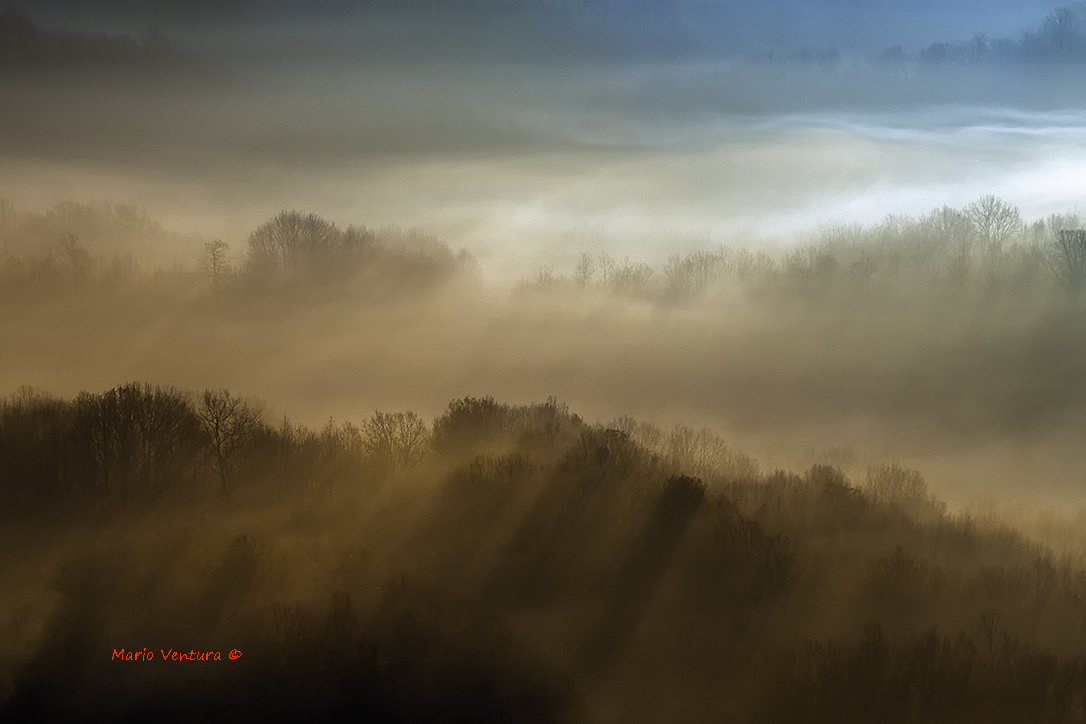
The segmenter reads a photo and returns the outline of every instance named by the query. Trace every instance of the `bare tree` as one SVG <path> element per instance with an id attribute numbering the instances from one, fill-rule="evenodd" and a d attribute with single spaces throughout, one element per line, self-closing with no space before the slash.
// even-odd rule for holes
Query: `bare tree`
<path id="1" fill-rule="evenodd" d="M 684 258 L 677 256 L 672 257 L 664 268 L 664 274 L 667 280 L 667 286 L 672 292 L 686 294 L 704 292 L 723 276 L 725 269 L 725 256 L 722 249 L 719 253 L 699 251 Z"/>
<path id="2" fill-rule="evenodd" d="M 960 244 L 967 241 L 974 231 L 972 222 L 969 215 L 963 211 L 946 206 L 944 206 L 931 212 L 927 217 L 926 221 L 936 235 L 949 244 L 956 242 Z"/>
<path id="3" fill-rule="evenodd" d="M 548 265 L 541 265 L 536 272 L 535 281 L 537 286 L 546 289 L 554 289 L 559 286 L 560 280 L 555 274 L 552 266 Z"/>
<path id="4" fill-rule="evenodd" d="M 197 407 L 197 417 L 211 452 L 212 460 L 221 490 L 227 490 L 231 478 L 237 467 L 237 455 L 251 443 L 261 426 L 261 411 L 249 405 L 225 389 L 215 390 L 205 390 Z"/>
<path id="5" fill-rule="evenodd" d="M 424 456 L 429 442 L 430 432 L 425 422 L 414 412 L 404 412 L 389 413 L 377 411 L 362 427 L 366 448 L 378 461 L 396 468 L 410 468 L 418 464 Z"/>
<path id="6" fill-rule="evenodd" d="M 882 504 L 895 505 L 913 515 L 941 516 L 945 511 L 945 505 L 930 494 L 926 481 L 918 471 L 894 463 L 889 465 L 882 464 L 869 467 L 864 490 L 870 498 Z"/>
<path id="7" fill-rule="evenodd" d="M 80 283 L 89 275 L 92 264 L 92 258 L 88 250 L 81 244 L 77 235 L 73 234 L 68 234 L 58 242 L 61 256 L 71 265 L 75 280 Z"/>
<path id="8" fill-rule="evenodd" d="M 649 283 L 655 272 L 650 265 L 640 262 L 632 262 L 626 258 L 623 263 L 614 267 L 609 276 L 609 284 L 615 291 L 628 294 L 642 294 L 648 291 Z"/>
<path id="9" fill-rule="evenodd" d="M 598 261 L 598 265 L 601 275 L 601 280 L 604 287 L 609 285 L 618 264 L 611 255 L 606 252 L 602 252 L 599 256 Z"/>
<path id="10" fill-rule="evenodd" d="M 1076 39 L 1076 16 L 1072 7 L 1060 7 L 1053 11 L 1045 21 L 1042 31 L 1044 39 L 1047 43 L 1049 52 L 1061 59 L 1066 59 L 1074 50 Z"/>
<path id="11" fill-rule="evenodd" d="M 964 211 L 972 223 L 978 235 L 986 244 L 989 252 L 1000 252 L 1004 244 L 1019 233 L 1023 225 L 1018 208 L 992 195 L 986 195 L 967 207 Z"/>
<path id="12" fill-rule="evenodd" d="M 1061 284 L 1070 291 L 1077 291 L 1086 286 L 1086 230 L 1065 230 L 1058 231 L 1058 238 L 1056 242 L 1056 251 L 1052 262 L 1054 270 Z"/>
<path id="13" fill-rule="evenodd" d="M 219 239 L 204 243 L 204 252 L 201 261 L 201 265 L 205 272 L 210 276 L 213 287 L 217 287 L 230 270 L 230 264 L 228 254 L 230 245 Z"/>
<path id="14" fill-rule="evenodd" d="M 298 211 L 285 211 L 263 224 L 251 233 L 249 239 L 248 262 L 251 269 L 259 274 L 267 276 L 295 276 L 329 269 L 337 251 L 343 246 L 343 233 L 333 224 L 315 214 L 304 214 Z"/>
<path id="15" fill-rule="evenodd" d="M 592 256 L 586 253 L 581 253 L 575 271 L 575 280 L 578 286 L 582 289 L 586 289 L 589 285 L 595 273 L 596 267 L 595 261 Z"/>
<path id="16" fill-rule="evenodd" d="M 78 468 L 89 477 L 88 486 L 101 495 L 115 498 L 125 505 L 152 501 L 181 483 L 192 470 L 201 444 L 199 424 L 187 395 L 173 388 L 134 383 L 115 388 L 100 395 L 82 394 L 76 399 L 73 446 Z"/>

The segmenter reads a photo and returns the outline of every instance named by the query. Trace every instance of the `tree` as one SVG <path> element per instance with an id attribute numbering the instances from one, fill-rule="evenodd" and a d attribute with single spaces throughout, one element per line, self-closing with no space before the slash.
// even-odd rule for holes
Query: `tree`
<path id="1" fill-rule="evenodd" d="M 469 396 L 450 402 L 447 411 L 435 420 L 433 426 L 433 448 L 440 454 L 462 454 L 479 448 L 488 447 L 500 442 L 504 442 L 511 427 L 512 412 L 508 405 L 498 403 L 490 396 L 479 398 Z"/>
<path id="2" fill-rule="evenodd" d="M 927 217 L 927 222 L 937 236 L 949 243 L 956 242 L 963 243 L 972 235 L 973 231 L 972 221 L 966 212 L 946 206 L 935 210 Z"/>
<path id="3" fill-rule="evenodd" d="M 609 283 L 612 289 L 618 292 L 628 294 L 643 294 L 647 292 L 649 283 L 654 273 L 653 267 L 641 262 L 632 262 L 627 258 L 622 264 L 614 267 L 610 274 Z"/>
<path id="4" fill-rule="evenodd" d="M 224 389 L 204 391 L 196 412 L 202 434 L 207 441 L 220 489 L 227 492 L 231 476 L 237 470 L 238 454 L 250 444 L 261 427 L 262 423 L 260 411 Z"/>
<path id="5" fill-rule="evenodd" d="M 1076 44 L 1081 41 L 1076 31 L 1077 20 L 1075 10 L 1071 7 L 1059 7 L 1046 19 L 1041 32 L 1041 36 L 1044 42 L 1046 54 L 1061 60 L 1071 59 L 1077 49 Z"/>
<path id="6" fill-rule="evenodd" d="M 429 439 L 429 430 L 425 422 L 414 412 L 404 412 L 389 413 L 377 411 L 362 427 L 365 446 L 372 456 L 385 465 L 401 469 L 415 467 L 424 457 Z"/>
<path id="7" fill-rule="evenodd" d="M 575 271 L 575 280 L 577 284 L 582 290 L 588 287 L 595 273 L 596 267 L 595 261 L 588 253 L 581 253 Z"/>
<path id="8" fill-rule="evenodd" d="M 205 272 L 210 276 L 213 287 L 218 287 L 222 280 L 230 272 L 230 264 L 228 254 L 230 245 L 219 239 L 204 243 L 204 252 L 201 261 L 201 265 Z"/>
<path id="9" fill-rule="evenodd" d="M 289 277 L 305 276 L 330 270 L 337 251 L 343 247 L 344 234 L 334 225 L 315 214 L 304 214 L 296 210 L 282 212 L 253 231 L 249 236 L 248 262 L 250 270 L 263 277 Z"/>
<path id="10" fill-rule="evenodd" d="M 82 393 L 76 399 L 73 432 L 74 469 L 89 477 L 83 486 L 101 496 L 117 498 L 123 506 L 152 501 L 178 485 L 195 466 L 201 446 L 199 423 L 187 395 L 171 387 L 160 387 L 133 383 L 115 388 L 101 395 Z"/>
<path id="11" fill-rule="evenodd" d="M 610 284 L 613 274 L 618 264 L 608 252 L 603 252 L 599 255 L 598 262 L 598 266 L 601 276 L 602 285 L 606 287 Z"/>
<path id="12" fill-rule="evenodd" d="M 75 281 L 80 284 L 89 276 L 92 264 L 92 257 L 86 248 L 79 243 L 78 236 L 74 234 L 68 234 L 58 242 L 61 256 L 71 265 Z"/>
<path id="13" fill-rule="evenodd" d="M 535 279 L 536 285 L 544 289 L 554 289 L 558 287 L 560 283 L 560 278 L 555 275 L 552 265 L 542 265 L 537 269 Z"/>
<path id="14" fill-rule="evenodd" d="M 889 465 L 882 464 L 869 467 L 864 492 L 875 502 L 887 505 L 896 505 L 909 514 L 916 516 L 928 516 L 938 518 L 945 512 L 945 505 L 930 494 L 926 481 L 918 471 L 894 463 Z"/>
<path id="15" fill-rule="evenodd" d="M 664 269 L 668 288 L 674 293 L 681 295 L 702 293 L 722 277 L 725 267 L 725 257 L 723 251 L 716 253 L 699 251 L 684 258 L 677 256 L 671 258 Z"/>
<path id="16" fill-rule="evenodd" d="M 964 211 L 972 223 L 979 237 L 986 243 L 989 252 L 998 253 L 1006 242 L 1019 233 L 1022 227 L 1022 221 L 1018 209 L 993 195 L 986 195 L 967 207 Z"/>
<path id="17" fill-rule="evenodd" d="M 72 419 L 71 406 L 68 402 L 56 399 L 33 387 L 23 385 L 11 396 L 5 399 L 0 398 L 0 516 L 50 506 L 62 507 L 70 502 L 71 480 L 67 473 L 72 463 L 71 456 L 66 454 Z"/>
<path id="18" fill-rule="evenodd" d="M 1056 242 L 1056 251 L 1053 261 L 1054 270 L 1061 284 L 1070 291 L 1079 291 L 1086 285 L 1086 230 L 1065 230 L 1058 231 L 1058 238 Z"/>

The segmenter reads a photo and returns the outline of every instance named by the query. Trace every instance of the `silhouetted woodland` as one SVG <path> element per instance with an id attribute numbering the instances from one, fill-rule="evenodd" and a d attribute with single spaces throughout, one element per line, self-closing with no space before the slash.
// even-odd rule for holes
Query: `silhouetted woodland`
<path id="1" fill-rule="evenodd" d="M 229 244 L 219 239 L 205 241 L 169 232 L 136 207 L 108 202 L 85 204 L 66 202 L 41 213 L 22 212 L 7 200 L 0 199 L 0 246 L 5 254 L 0 269 L 0 294 L 12 301 L 47 298 L 74 292 L 92 294 L 158 289 L 179 298 L 210 293 L 217 295 L 244 295 L 265 292 L 349 286 L 362 281 L 390 293 L 431 288 L 475 269 L 475 260 L 465 251 L 455 252 L 437 238 L 417 231 L 392 228 L 378 230 L 353 225 L 343 229 L 314 214 L 286 210 L 262 224 L 249 235 L 246 254 L 235 260 Z M 197 263 L 184 266 L 177 262 L 148 270 L 140 266 L 140 260 L 169 258 L 171 247 L 203 247 Z"/>
<path id="2" fill-rule="evenodd" d="M 331 422 L 321 430 L 265 419 L 258 404 L 221 389 L 195 393 L 136 383 L 63 400 L 27 388 L 0 404 L 0 482 L 6 551 L 7 594 L 2 713 L 13 720 L 126 721 L 144 718 L 274 721 L 360 717 L 375 721 L 628 721 L 871 722 L 914 721 L 1065 722 L 1081 715 L 1086 688 L 1086 571 L 1080 559 L 1061 558 L 1006 525 L 948 512 L 917 472 L 894 464 L 870 466 L 857 481 L 826 464 L 802 472 L 766 471 L 711 433 L 679 426 L 667 431 L 625 417 L 608 425 L 587 423 L 556 400 L 518 407 L 475 396 L 456 400 L 430 425 L 411 412 L 375 414 L 359 424 Z M 163 662 L 159 650 L 242 650 L 235 661 Z M 19 572 L 37 565 L 53 571 L 48 589 L 36 590 Z M 114 661 L 113 650 L 155 651 L 151 661 Z"/>

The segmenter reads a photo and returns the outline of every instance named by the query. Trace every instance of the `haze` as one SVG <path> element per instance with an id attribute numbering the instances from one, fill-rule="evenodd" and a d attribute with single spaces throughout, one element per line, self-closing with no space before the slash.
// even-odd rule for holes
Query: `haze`
<path id="1" fill-rule="evenodd" d="M 909 521 L 892 543 L 872 524 L 847 542 L 814 542 L 794 571 L 840 547 L 855 569 L 781 578 L 782 606 L 754 595 L 747 603 L 771 617 L 811 604 L 801 623 L 767 625 L 766 650 L 820 640 L 867 641 L 835 607 L 865 575 L 864 540 L 898 566 L 895 549 L 963 580 L 999 560 L 1064 555 L 1068 582 L 1081 571 L 1086 390 L 1086 196 L 1086 6 L 1054 3 L 814 2 L 499 2 L 46 2 L 0 10 L 0 387 L 11 431 L 30 430 L 26 409 L 80 419 L 93 395 L 155 395 L 129 383 L 169 386 L 196 425 L 225 388 L 252 409 L 253 447 L 236 473 L 201 435 L 191 477 L 233 507 L 200 502 L 227 560 L 264 560 L 254 544 L 285 547 L 290 571 L 214 604 L 252 613 L 302 593 L 303 550 L 366 549 L 369 583 L 319 584 L 310 599 L 346 589 L 362 607 L 378 600 L 378 582 L 416 575 L 453 609 L 477 596 L 509 620 L 512 639 L 553 668 L 577 707 L 551 691 L 539 720 L 652 721 L 690 695 L 684 721 L 732 715 L 751 721 L 794 721 L 745 697 L 731 661 L 729 695 L 670 678 L 635 702 L 657 645 L 693 621 L 702 561 L 694 512 L 707 500 L 738 530 L 756 520 L 769 557 L 811 541 L 798 490 L 846 490 Z M 0 700 L 36 712 L 24 681 L 48 680 L 39 663 L 80 595 L 43 593 L 75 553 L 79 532 L 39 555 L 6 564 L 13 591 L 0 610 L 25 628 L 0 663 Z M 294 509 L 287 493 L 264 496 L 259 485 L 308 432 L 323 429 L 326 441 L 367 484 L 314 503 L 328 529 L 286 534 L 271 520 Z M 1079 657 L 1033 618 L 963 594 L 930 616 L 872 607 L 890 634 L 912 636 L 929 624 L 952 637 L 996 610 L 1025 647 Z M 185 537 L 185 512 L 133 507 L 126 492 L 118 508 L 139 533 L 101 521 L 102 560 L 131 551 L 160 522 L 194 561 L 213 556 Z M 586 557 L 551 601 L 506 569 L 520 564 L 562 568 L 524 541 L 531 532 Z M 493 479 L 524 486 L 493 510 L 436 514 L 457 485 Z M 645 494 L 606 489 L 559 535 L 568 474 L 647 485 Z M 53 508 L 11 492 L 12 519 L 39 537 Z M 386 450 L 376 442 L 391 419 L 421 442 Z M 944 540 L 986 520 L 968 556 Z M 502 419 L 501 433 L 463 433 L 466 419 Z M 853 510 L 808 501 L 829 526 Z M 186 623 L 180 630 L 210 635 L 226 618 Z M 456 549 L 467 556 L 456 581 L 442 576 Z M 162 573 L 181 592 L 198 590 L 189 574 Z M 592 603 L 593 575 L 616 588 Z M 157 547 L 132 566 L 159 570 Z M 35 466 L 9 463 L 13 481 Z M 526 614 L 502 596 L 525 595 Z"/>

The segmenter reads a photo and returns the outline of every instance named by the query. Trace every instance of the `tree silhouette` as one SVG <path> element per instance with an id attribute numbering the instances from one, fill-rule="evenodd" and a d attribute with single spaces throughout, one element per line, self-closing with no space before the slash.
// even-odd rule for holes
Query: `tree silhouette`
<path id="1" fill-rule="evenodd" d="M 390 413 L 377 411 L 362 427 L 366 449 L 382 464 L 399 469 L 411 468 L 418 464 L 424 457 L 429 440 L 429 430 L 425 422 L 414 412 L 402 412 Z"/>
<path id="2" fill-rule="evenodd" d="M 230 245 L 219 239 L 204 243 L 204 251 L 201 263 L 203 270 L 210 276 L 213 287 L 218 287 L 230 270 L 230 264 L 228 256 Z"/>
<path id="3" fill-rule="evenodd" d="M 577 284 L 581 289 L 586 289 L 591 282 L 596 270 L 596 264 L 594 259 L 588 253 L 581 253 L 576 268 L 574 277 Z"/>
<path id="4" fill-rule="evenodd" d="M 57 243 L 62 257 L 71 265 L 74 278 L 77 285 L 82 283 L 89 277 L 93 259 L 87 249 L 79 243 L 78 235 L 68 234 Z"/>
<path id="5" fill-rule="evenodd" d="M 98 396 L 83 392 L 75 399 L 74 454 L 73 466 L 82 479 L 81 488 L 94 496 L 115 499 L 124 507 L 153 501 L 181 483 L 195 462 L 201 445 L 199 422 L 186 395 L 171 387 L 159 387 L 134 383 L 115 388 Z"/>
<path id="6" fill-rule="evenodd" d="M 238 456 L 252 441 L 262 426 L 261 411 L 248 405 L 225 389 L 204 391 L 196 413 L 200 428 L 207 442 L 211 459 L 221 491 L 228 491 L 232 475 L 237 470 Z"/>
<path id="7" fill-rule="evenodd" d="M 247 268 L 250 273 L 261 279 L 297 279 L 311 281 L 321 281 L 348 276 L 369 260 L 376 247 L 376 236 L 369 228 L 352 226 L 343 231 L 332 223 L 315 214 L 307 214 L 295 210 L 282 212 L 264 223 L 251 233 L 248 240 Z"/>
<path id="8" fill-rule="evenodd" d="M 511 409 L 506 405 L 498 403 L 490 396 L 479 398 L 469 396 L 450 402 L 447 411 L 433 422 L 433 448 L 440 454 L 461 454 L 477 447 L 485 447 L 503 439 L 510 427 Z"/>
<path id="9" fill-rule="evenodd" d="M 282 212 L 253 231 L 249 237 L 248 261 L 251 269 L 263 276 L 278 277 L 290 277 L 310 274 L 328 266 L 343 235 L 334 225 L 315 214 L 304 214 L 296 210 Z"/>
<path id="10" fill-rule="evenodd" d="M 1004 244 L 1020 232 L 1022 227 L 1022 221 L 1018 209 L 993 195 L 986 195 L 966 208 L 965 212 L 973 224 L 977 234 L 985 243 L 989 252 L 996 253 L 1001 251 Z"/>
<path id="11" fill-rule="evenodd" d="M 1077 291 L 1086 286 L 1086 230 L 1060 230 L 1055 245 L 1055 254 L 1052 262 L 1054 270 L 1061 284 L 1070 291 Z"/>

